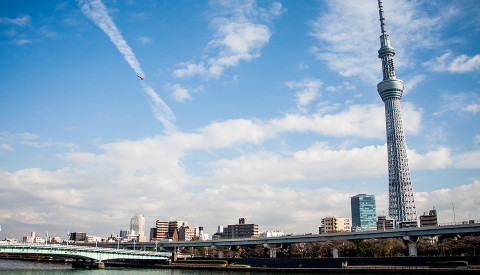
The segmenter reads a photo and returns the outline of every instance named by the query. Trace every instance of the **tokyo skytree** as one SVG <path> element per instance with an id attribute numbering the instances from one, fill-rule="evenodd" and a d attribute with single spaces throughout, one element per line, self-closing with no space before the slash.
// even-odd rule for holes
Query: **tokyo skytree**
<path id="1" fill-rule="evenodd" d="M 396 78 L 393 59 L 395 54 L 394 50 L 390 45 L 389 35 L 387 34 L 382 1 L 378 0 L 381 31 L 380 41 L 381 46 L 377 54 L 382 61 L 383 80 L 377 86 L 377 90 L 382 99 L 385 104 L 386 126 L 388 157 L 389 187 L 389 215 L 399 222 L 417 222 L 416 212 L 410 174 L 407 157 L 405 136 L 401 113 L 400 102 L 403 92 L 403 81 Z"/>

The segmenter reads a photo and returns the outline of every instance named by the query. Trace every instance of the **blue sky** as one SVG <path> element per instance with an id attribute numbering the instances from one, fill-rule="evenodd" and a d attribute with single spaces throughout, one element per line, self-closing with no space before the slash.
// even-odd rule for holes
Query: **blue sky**
<path id="1" fill-rule="evenodd" d="M 191 225 L 204 226 L 207 233 L 215 233 L 216 226 L 236 223 L 240 216 L 260 225 L 260 231 L 278 229 L 288 233 L 317 233 L 323 216 L 350 216 L 350 197 L 360 193 L 375 194 L 378 215 L 388 214 L 388 187 L 384 107 L 375 87 L 381 79 L 381 62 L 377 56 L 380 32 L 377 1 L 96 1 L 77 1 L 1 1 L 0 7 L 0 210 L 1 237 L 20 236 L 31 231 L 63 235 L 69 230 L 104 236 L 128 226 L 130 217 L 140 212 L 146 216 L 147 228 L 153 227 L 155 219 L 188 221 Z M 396 1 L 384 0 L 387 28 L 394 48 L 397 77 L 405 82 L 402 107 L 412 180 L 418 215 L 435 206 L 441 223 L 453 222 L 453 205 L 457 221 L 480 218 L 480 123 L 480 18 L 480 4 L 476 1 Z"/>

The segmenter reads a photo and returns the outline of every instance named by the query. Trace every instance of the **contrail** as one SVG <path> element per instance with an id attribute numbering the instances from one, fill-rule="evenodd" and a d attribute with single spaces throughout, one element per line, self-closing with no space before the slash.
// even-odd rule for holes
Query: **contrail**
<path id="1" fill-rule="evenodd" d="M 100 0 L 77 0 L 78 3 L 83 13 L 89 18 L 100 28 L 104 31 L 123 56 L 127 62 L 137 75 L 141 76 L 145 76 L 143 71 L 131 48 L 127 43 L 116 26 L 112 19 L 109 15 L 105 6 Z M 175 129 L 175 116 L 169 107 L 159 96 L 152 87 L 142 81 L 142 87 L 151 100 L 151 105 L 155 118 L 158 120 L 169 130 Z"/>

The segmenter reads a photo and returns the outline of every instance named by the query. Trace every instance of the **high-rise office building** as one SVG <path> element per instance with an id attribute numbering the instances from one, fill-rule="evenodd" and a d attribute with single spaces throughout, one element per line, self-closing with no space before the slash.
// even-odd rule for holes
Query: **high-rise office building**
<path id="1" fill-rule="evenodd" d="M 359 230 L 363 231 L 376 230 L 377 228 L 376 224 L 377 220 L 376 210 L 375 195 L 358 194 L 358 195 L 351 197 L 351 203 L 352 225 L 352 230 Z"/>
<path id="2" fill-rule="evenodd" d="M 145 219 L 144 215 L 140 214 L 137 215 L 131 218 L 130 223 L 130 234 L 136 236 L 145 236 Z"/>
<path id="3" fill-rule="evenodd" d="M 389 185 L 389 215 L 400 223 L 404 222 L 413 223 L 417 221 L 416 211 L 407 157 L 405 136 L 401 113 L 400 102 L 403 92 L 403 81 L 397 79 L 394 67 L 393 56 L 396 54 L 390 44 L 389 36 L 386 29 L 382 0 L 378 0 L 381 31 L 380 41 L 381 47 L 378 52 L 378 56 L 382 61 L 383 80 L 377 86 L 378 93 L 385 104 L 385 106 L 388 159 Z"/>

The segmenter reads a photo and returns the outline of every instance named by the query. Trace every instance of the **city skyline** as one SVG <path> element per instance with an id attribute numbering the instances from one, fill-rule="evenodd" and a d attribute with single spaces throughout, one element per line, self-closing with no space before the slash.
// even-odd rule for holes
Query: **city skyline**
<path id="1" fill-rule="evenodd" d="M 138 212 L 145 215 L 147 228 L 153 227 L 155 220 L 185 220 L 194 225 L 202 225 L 209 234 L 238 217 L 247 217 L 264 231 L 279 229 L 287 233 L 317 232 L 324 216 L 350 217 L 350 197 L 361 193 L 375 195 L 377 215 L 388 215 L 388 179 L 384 105 L 376 90 L 376 84 L 382 79 L 378 51 L 378 1 L 352 1 L 246 1 L 241 3 L 228 1 L 172 2 L 59 1 L 55 2 L 20 1 L 0 3 L 0 54 L 3 60 L 0 75 L 0 237 L 34 232 L 65 232 L 74 230 L 104 236 L 127 227 L 129 219 Z M 479 120 L 480 22 L 477 18 L 480 4 L 469 1 L 383 1 L 390 37 L 396 52 L 396 72 L 406 84 L 401 105 L 417 213 L 436 208 L 440 223 L 473 219 L 480 220 L 480 206 L 475 197 L 480 193 L 480 137 Z"/>

